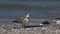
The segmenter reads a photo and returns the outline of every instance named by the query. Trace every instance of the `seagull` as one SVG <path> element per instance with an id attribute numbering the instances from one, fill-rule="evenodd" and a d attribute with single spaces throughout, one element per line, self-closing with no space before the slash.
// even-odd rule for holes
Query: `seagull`
<path id="1" fill-rule="evenodd" d="M 23 25 L 27 22 L 28 22 L 30 17 L 31 17 L 31 14 L 29 12 L 28 14 L 23 17 L 19 18 L 21 19 L 16 19 L 16 20 L 12 22 L 17 22 Z"/>

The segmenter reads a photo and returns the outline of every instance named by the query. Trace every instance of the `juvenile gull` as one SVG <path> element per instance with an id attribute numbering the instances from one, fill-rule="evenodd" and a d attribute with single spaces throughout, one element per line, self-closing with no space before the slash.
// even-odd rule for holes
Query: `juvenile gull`
<path id="1" fill-rule="evenodd" d="M 17 22 L 22 24 L 23 26 L 27 21 L 28 23 L 30 16 L 31 18 L 31 14 L 29 12 L 27 15 L 19 19 L 17 19 L 14 21 L 12 22 Z"/>

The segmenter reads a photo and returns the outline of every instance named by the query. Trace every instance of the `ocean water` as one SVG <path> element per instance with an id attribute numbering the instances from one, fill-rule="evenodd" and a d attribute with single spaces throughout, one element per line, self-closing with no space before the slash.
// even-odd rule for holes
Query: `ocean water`
<path id="1" fill-rule="evenodd" d="M 32 17 L 30 18 L 37 19 L 53 19 L 60 18 L 60 1 L 55 0 L 57 1 L 43 1 L 45 0 L 41 1 L 24 1 L 14 0 L 16 1 L 12 0 L 0 0 L 0 18 L 7 19 L 14 19 L 19 18 L 27 14 L 27 13 L 31 13 Z M 8 23 L 7 21 L 6 23 Z M 2 5 L 2 6 L 1 7 L 1 5 Z M 15 5 L 16 5 L 16 6 L 15 7 Z M 19 8 L 19 6 L 20 6 L 20 7 Z M 27 10 L 27 8 L 28 8 L 28 9 Z"/>

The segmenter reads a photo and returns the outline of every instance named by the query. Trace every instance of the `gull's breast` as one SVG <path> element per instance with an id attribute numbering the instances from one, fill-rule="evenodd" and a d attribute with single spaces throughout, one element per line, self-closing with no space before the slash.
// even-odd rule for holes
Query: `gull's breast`
<path id="1" fill-rule="evenodd" d="M 26 18 L 25 17 L 25 21 L 28 22 L 30 20 Z"/>

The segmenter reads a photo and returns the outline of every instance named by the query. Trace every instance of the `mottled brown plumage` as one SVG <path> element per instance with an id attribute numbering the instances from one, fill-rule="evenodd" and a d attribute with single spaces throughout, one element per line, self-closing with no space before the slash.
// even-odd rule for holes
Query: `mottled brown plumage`
<path id="1" fill-rule="evenodd" d="M 12 22 L 17 22 L 22 24 L 22 25 L 26 22 L 28 22 L 30 17 L 31 17 L 31 14 L 29 12 L 27 15 L 21 18 L 14 21 Z"/>

